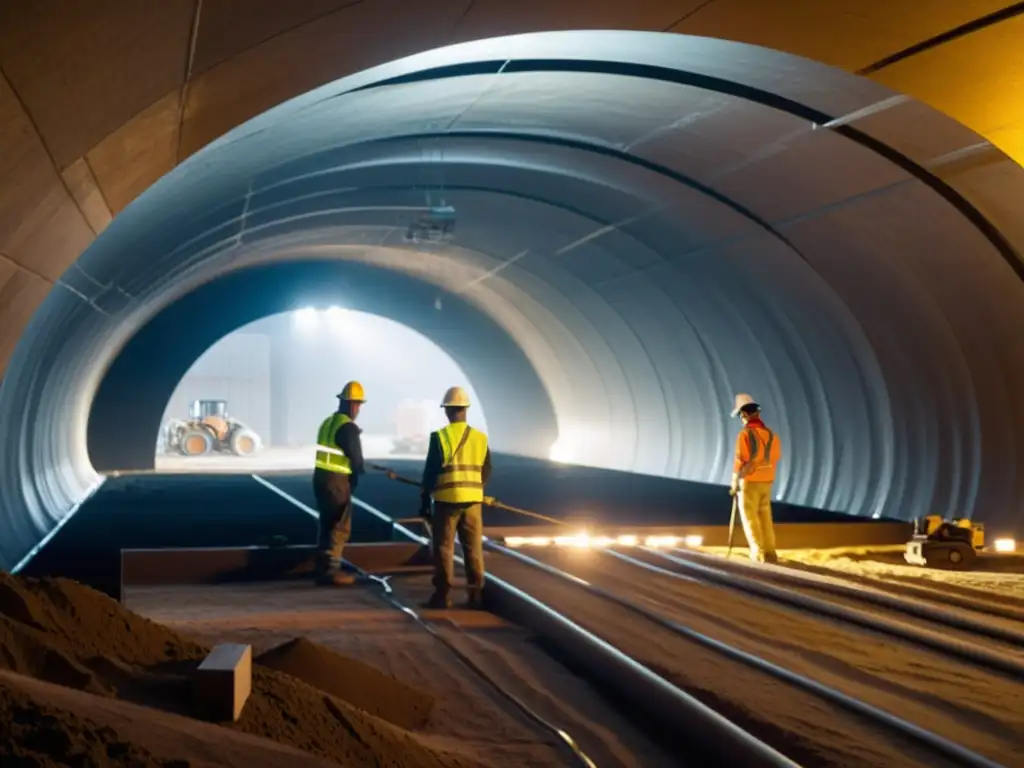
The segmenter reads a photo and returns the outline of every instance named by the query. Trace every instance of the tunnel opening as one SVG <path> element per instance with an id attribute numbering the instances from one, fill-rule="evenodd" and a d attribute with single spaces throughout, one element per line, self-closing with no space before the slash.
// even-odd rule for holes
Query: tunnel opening
<path id="1" fill-rule="evenodd" d="M 198 359 L 233 334 L 267 338 L 223 354 L 214 372 L 237 374 L 240 367 L 255 363 L 238 357 L 265 357 L 266 400 L 283 399 L 294 405 L 296 425 L 269 415 L 271 403 L 265 402 L 267 443 L 288 450 L 279 458 L 308 470 L 310 458 L 302 453 L 344 382 L 356 378 L 373 391 L 388 386 L 391 412 L 364 411 L 376 433 L 375 453 L 389 453 L 392 412 L 404 401 L 419 411 L 427 399 L 436 406 L 448 385 L 467 386 L 476 404 L 471 422 L 490 431 L 493 445 L 508 453 L 542 457 L 557 437 L 556 418 L 544 386 L 521 351 L 498 325 L 481 317 L 467 302 L 421 281 L 390 274 L 378 268 L 347 262 L 318 260 L 270 264 L 234 272 L 200 287 L 165 308 L 127 342 L 104 376 L 93 401 L 89 421 L 89 448 L 92 465 L 101 472 L 160 469 L 154 450 L 169 419 L 180 418 L 194 399 L 229 400 L 225 397 L 199 397 L 206 391 L 230 392 L 230 382 L 212 375 L 181 388 Z M 162 467 L 181 471 L 187 465 L 168 456 Z M 519 395 L 514 403 L 499 400 L 511 385 Z M 238 385 L 257 401 L 251 380 Z M 427 424 L 435 426 L 439 414 L 431 413 Z M 231 461 L 217 461 L 217 468 L 231 468 Z M 289 380 L 302 391 L 286 392 Z M 441 386 L 442 378 L 459 378 Z M 216 316 L 204 309 L 216 305 Z M 347 332 L 333 331 L 341 323 Z"/>
<path id="2" fill-rule="evenodd" d="M 370 400 L 359 416 L 364 457 L 375 460 L 425 458 L 428 434 L 446 424 L 439 403 L 448 386 L 462 386 L 470 396 L 473 427 L 488 432 L 486 409 L 462 369 L 439 346 L 417 332 L 387 318 L 334 306 L 307 306 L 249 323 L 217 341 L 197 359 L 178 383 L 164 411 L 156 444 L 155 467 L 157 471 L 257 472 L 279 470 L 310 470 L 319 424 L 334 406 L 345 381 L 359 380 Z"/>
<path id="3" fill-rule="evenodd" d="M 5 435 L 3 503 L 13 529 L 11 551 L 23 551 L 75 504 L 101 471 L 153 463 L 153 436 L 175 384 L 209 343 L 259 316 L 243 302 L 248 284 L 298 269 L 310 285 L 352 279 L 378 304 L 395 292 L 407 297 L 378 312 L 420 329 L 453 355 L 486 400 L 491 431 L 509 437 L 508 451 L 711 483 L 727 480 L 735 424 L 726 415 L 734 391 L 752 391 L 793 447 L 776 485 L 789 502 L 862 515 L 981 514 L 1013 526 L 1020 517 L 1018 460 L 1024 411 L 1013 385 L 1024 374 L 1020 223 L 1001 202 L 1024 191 L 1021 168 L 961 125 L 881 86 L 805 59 L 719 40 L 628 32 L 567 32 L 501 38 L 440 49 L 374 68 L 297 97 L 217 139 L 154 185 L 114 220 L 43 303 L 19 344 L 0 392 L 0 415 L 18 427 Z M 454 238 L 416 231 L 416 220 L 438 207 L 455 209 Z M 463 322 L 444 327 L 444 343 L 416 324 L 448 314 L 463 305 Z M 119 441 L 110 425 L 140 413 L 139 437 Z M 986 162 L 960 164 L 962 153 L 982 144 Z M 172 352 L 154 364 L 145 349 L 163 345 Z M 213 316 L 202 311 L 227 296 L 233 299 Z"/>

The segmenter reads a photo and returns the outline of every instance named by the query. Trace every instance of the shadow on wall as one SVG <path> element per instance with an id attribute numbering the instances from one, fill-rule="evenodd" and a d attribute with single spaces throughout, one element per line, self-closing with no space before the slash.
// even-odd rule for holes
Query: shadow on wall
<path id="1" fill-rule="evenodd" d="M 174 390 L 195 360 L 217 340 L 255 320 L 308 305 L 329 306 L 334 304 L 390 318 L 420 332 L 451 357 L 473 384 L 488 420 L 494 450 L 544 458 L 557 436 L 557 422 L 551 401 L 528 359 L 503 329 L 457 296 L 445 294 L 441 311 L 434 306 L 441 291 L 418 280 L 361 264 L 340 261 L 287 262 L 239 270 L 203 286 L 174 303 L 150 320 L 124 347 L 103 378 L 91 408 L 88 425 L 88 449 L 93 466 L 100 471 L 152 469 L 159 425 Z"/>

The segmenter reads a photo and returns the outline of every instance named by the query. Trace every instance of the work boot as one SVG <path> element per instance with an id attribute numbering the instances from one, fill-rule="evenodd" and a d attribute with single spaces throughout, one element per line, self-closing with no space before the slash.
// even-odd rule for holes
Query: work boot
<path id="1" fill-rule="evenodd" d="M 775 551 L 765 552 L 764 558 L 764 562 L 771 564 L 775 564 L 779 561 L 777 555 Z"/>
<path id="2" fill-rule="evenodd" d="M 482 589 L 478 588 L 469 588 L 467 597 L 466 608 L 472 610 L 483 610 L 483 600 Z"/>
<path id="3" fill-rule="evenodd" d="M 446 595 L 442 595 L 441 593 L 435 592 L 423 606 L 428 609 L 441 610 L 446 610 L 452 607 L 451 602 Z"/>
<path id="4" fill-rule="evenodd" d="M 356 580 L 354 575 L 341 571 L 333 571 L 325 573 L 319 575 L 316 580 L 317 585 L 322 586 L 333 586 L 333 587 L 353 585 Z"/>

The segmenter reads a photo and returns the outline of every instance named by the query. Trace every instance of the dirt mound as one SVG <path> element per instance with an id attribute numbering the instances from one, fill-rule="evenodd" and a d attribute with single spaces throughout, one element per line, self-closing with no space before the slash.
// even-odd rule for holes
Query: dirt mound
<path id="1" fill-rule="evenodd" d="M 88 722 L 76 714 L 34 699 L 16 687 L 0 680 L 0 762 L 30 766 L 102 765 L 163 766 L 170 768 L 171 763 L 158 762 L 148 750 L 123 741 L 112 728 Z"/>
<path id="2" fill-rule="evenodd" d="M 220 727 L 141 707 L 114 699 L 102 699 L 92 695 L 0 671 L 0 765 L 58 768 L 69 766 L 131 766 L 135 768 L 209 768 L 240 765 L 246 768 L 328 768 L 337 764 L 266 740 L 239 733 L 226 732 Z"/>
<path id="3" fill-rule="evenodd" d="M 434 696 L 411 687 L 365 663 L 345 656 L 305 638 L 297 638 L 266 651 L 255 659 L 259 665 L 288 674 L 306 683 L 329 693 L 356 707 L 406 729 L 415 730 L 425 727 L 435 702 Z"/>
<path id="4" fill-rule="evenodd" d="M 248 733 L 265 736 L 274 740 L 332 760 L 346 766 L 393 766 L 397 768 L 450 768 L 487 765 L 480 762 L 433 750 L 418 740 L 415 735 L 358 709 L 295 678 L 257 666 L 252 673 L 254 690 L 238 723 L 229 727 Z"/>
<path id="5" fill-rule="evenodd" d="M 12 621 L 4 616 L 0 616 L 0 668 L 61 685 L 102 695 L 111 695 L 112 691 L 89 669 L 79 662 L 72 651 L 42 632 Z"/>
<path id="6" fill-rule="evenodd" d="M 113 599 L 88 587 L 66 579 L 24 579 L 0 573 L 0 613 L 9 619 L 37 630 L 74 649 L 74 653 L 81 659 L 99 656 L 116 659 L 131 665 L 150 666 L 169 661 L 200 659 L 205 655 L 205 648 L 163 626 L 130 612 Z"/>
<path id="7" fill-rule="evenodd" d="M 0 732 L 0 742 L 18 744 L 2 754 L 25 765 L 171 765 L 152 756 L 135 737 L 126 741 L 117 729 L 88 725 L 77 712 L 89 713 L 99 704 L 133 707 L 117 698 L 183 715 L 189 715 L 189 675 L 209 649 L 189 639 L 133 613 L 105 595 L 71 581 L 60 579 L 23 579 L 0 573 L 0 669 L 48 682 L 78 690 L 69 692 L 92 700 L 80 710 L 54 708 L 41 693 L 30 706 L 18 693 L 3 693 L 0 714 L 8 731 Z M 448 768 L 484 764 L 431 749 L 414 735 L 372 713 L 375 709 L 386 716 L 422 724 L 433 702 L 431 698 L 380 673 L 310 643 L 296 642 L 277 649 L 276 660 L 319 685 L 321 676 L 340 690 L 328 692 L 288 674 L 258 665 L 253 670 L 253 690 L 239 723 L 205 726 L 223 734 L 224 729 L 265 738 L 345 766 L 393 766 L 397 768 Z M 354 686 L 357 674 L 377 691 L 351 691 L 329 673 L 314 674 L 308 665 L 319 662 L 335 674 L 347 673 Z M 234 764 L 190 758 L 191 766 Z M 359 708 L 335 696 L 344 690 L 344 697 L 357 699 Z M 197 742 L 195 755 L 207 755 L 209 748 Z M 173 716 L 134 707 L 153 716 Z M 44 746 L 56 739 L 53 752 Z"/>

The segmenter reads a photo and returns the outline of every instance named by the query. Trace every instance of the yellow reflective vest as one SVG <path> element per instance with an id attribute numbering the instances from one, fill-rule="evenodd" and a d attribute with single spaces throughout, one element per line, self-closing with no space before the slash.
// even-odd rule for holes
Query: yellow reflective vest
<path id="1" fill-rule="evenodd" d="M 470 427 L 464 422 L 453 422 L 435 433 L 438 437 L 442 453 L 442 464 L 432 496 L 436 502 L 459 504 L 482 502 L 484 497 L 483 469 L 488 450 L 488 442 L 486 434 Z"/>
<path id="2" fill-rule="evenodd" d="M 347 414 L 335 413 L 323 421 L 318 432 L 315 466 L 320 469 L 336 473 L 351 475 L 352 471 L 350 462 L 348 458 L 336 443 L 336 433 L 344 425 L 352 421 Z"/>

